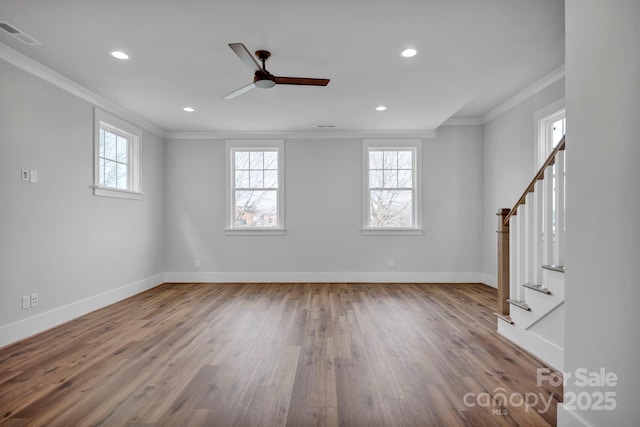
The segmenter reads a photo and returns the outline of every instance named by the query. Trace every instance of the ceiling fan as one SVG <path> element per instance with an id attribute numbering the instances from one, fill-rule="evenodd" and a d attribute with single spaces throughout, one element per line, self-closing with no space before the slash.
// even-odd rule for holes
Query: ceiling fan
<path id="1" fill-rule="evenodd" d="M 261 66 L 242 43 L 230 43 L 229 46 L 246 65 L 254 71 L 254 77 L 253 82 L 226 95 L 222 99 L 230 100 L 256 87 L 263 88 L 271 88 L 277 84 L 298 85 L 326 86 L 330 80 L 328 79 L 310 78 L 294 77 L 281 77 L 272 75 L 266 68 L 265 63 L 267 59 L 271 56 L 271 52 L 264 50 L 259 50 L 255 52 L 255 56 L 262 62 Z"/>

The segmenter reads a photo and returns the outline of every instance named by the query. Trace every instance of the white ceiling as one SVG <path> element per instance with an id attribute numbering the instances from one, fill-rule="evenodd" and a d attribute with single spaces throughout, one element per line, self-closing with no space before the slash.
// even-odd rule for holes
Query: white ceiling
<path id="1" fill-rule="evenodd" d="M 564 0 L 242 0 L 228 1 L 182 0 L 0 0 L 0 21 L 6 21 L 44 44 L 29 47 L 0 31 L 1 42 L 167 131 L 249 132 L 418 131 L 434 129 L 451 117 L 480 117 L 505 100 L 564 63 Z M 242 42 L 252 51 L 265 48 L 273 53 L 266 67 L 275 75 L 332 79 L 327 87 L 280 86 L 270 89 L 255 89 L 228 102 L 220 97 L 252 81 L 253 74 L 228 47 L 229 42 Z M 128 52 L 130 61 L 117 61 L 108 54 L 116 48 Z M 407 60 L 398 54 L 407 46 L 418 49 L 418 56 Z M 379 104 L 387 105 L 387 112 L 374 111 Z M 195 113 L 182 112 L 184 106 L 194 106 Z M 320 130 L 317 125 L 336 125 L 333 129 Z"/>

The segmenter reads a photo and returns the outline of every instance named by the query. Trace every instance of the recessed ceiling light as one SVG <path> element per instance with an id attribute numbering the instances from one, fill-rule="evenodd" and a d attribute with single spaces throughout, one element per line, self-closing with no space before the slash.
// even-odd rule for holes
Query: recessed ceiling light
<path id="1" fill-rule="evenodd" d="M 111 52 L 111 56 L 118 59 L 129 59 L 129 55 L 119 50 L 113 50 L 115 51 Z"/>
<path id="2" fill-rule="evenodd" d="M 379 111 L 383 111 L 387 109 L 387 107 L 385 106 L 379 105 L 381 106 L 376 107 L 376 110 Z"/>
<path id="3" fill-rule="evenodd" d="M 401 52 L 401 56 L 407 58 L 415 56 L 417 54 L 417 50 L 416 50 L 412 48 L 407 48 L 409 49 L 406 49 Z"/>
<path id="4" fill-rule="evenodd" d="M 185 107 L 182 109 L 186 112 L 194 112 L 195 110 L 194 108 L 190 107 Z"/>
<path id="5" fill-rule="evenodd" d="M 129 59 L 129 55 L 121 51 L 112 51 L 111 54 L 113 57 L 121 60 L 125 60 Z"/>

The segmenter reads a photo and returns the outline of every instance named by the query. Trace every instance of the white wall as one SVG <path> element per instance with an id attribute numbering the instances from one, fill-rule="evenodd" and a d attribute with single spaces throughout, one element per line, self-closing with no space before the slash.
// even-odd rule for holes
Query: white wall
<path id="1" fill-rule="evenodd" d="M 496 235 L 497 225 L 496 212 L 503 208 L 512 208 L 537 171 L 535 164 L 535 153 L 537 148 L 536 131 L 534 116 L 535 112 L 565 97 L 565 84 L 564 78 L 546 88 L 497 118 L 487 123 L 483 128 L 484 196 L 483 270 L 486 274 L 485 281 L 495 286 L 497 282 L 497 239 Z"/>
<path id="2" fill-rule="evenodd" d="M 286 236 L 225 236 L 225 186 L 224 140 L 171 140 L 166 142 L 166 268 L 168 280 L 261 280 L 329 280 L 361 280 L 480 281 L 482 277 L 482 132 L 479 126 L 466 127 L 443 127 L 437 130 L 437 137 L 423 140 L 423 209 L 425 232 L 423 236 L 365 236 L 361 235 L 362 201 L 362 147 L 359 139 L 285 140 Z M 200 268 L 193 267 L 195 258 L 200 259 Z M 388 259 L 395 260 L 395 268 L 389 268 Z"/>
<path id="3" fill-rule="evenodd" d="M 593 426 L 637 426 L 640 419 L 639 393 L 640 389 L 640 310 L 640 157 L 640 3 L 636 0 L 612 0 L 604 2 L 591 0 L 566 0 L 566 102 L 568 127 L 567 142 L 567 241 L 565 369 L 571 373 L 580 368 L 596 372 L 602 367 L 619 375 L 618 386 L 611 388 L 580 388 L 570 379 L 565 391 L 569 393 L 612 391 L 616 393 L 617 407 L 615 411 L 578 411 L 578 416 Z M 577 418 L 564 411 L 559 411 L 559 425 L 576 425 Z"/>
<path id="4" fill-rule="evenodd" d="M 93 184 L 93 106 L 86 102 L 38 78 L 0 60 L 0 346 L 48 328 L 56 324 L 156 284 L 162 282 L 164 241 L 163 236 L 164 217 L 163 172 L 164 159 L 163 139 L 145 130 L 142 140 L 142 189 L 147 193 L 143 202 L 93 196 L 89 187 Z M 39 306 L 25 311 L 21 310 L 21 297 L 33 292 L 39 293 Z M 20 168 L 39 170 L 39 184 L 34 184 L 20 181 Z"/>

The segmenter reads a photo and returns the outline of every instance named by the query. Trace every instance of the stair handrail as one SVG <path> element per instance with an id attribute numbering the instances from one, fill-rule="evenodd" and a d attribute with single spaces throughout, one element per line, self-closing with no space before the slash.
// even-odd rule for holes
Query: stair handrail
<path id="1" fill-rule="evenodd" d="M 542 165 L 536 174 L 514 206 L 504 218 L 503 223 L 508 226 L 509 220 L 512 216 L 517 215 L 517 210 L 519 206 L 525 204 L 527 194 L 533 192 L 537 181 L 544 178 L 544 175 L 546 168 L 554 164 L 557 155 L 559 151 L 565 150 L 566 146 L 565 135 L 559 142 Z"/>
<path id="2" fill-rule="evenodd" d="M 509 228 L 511 216 L 517 215 L 517 211 L 520 205 L 524 205 L 528 194 L 534 191 L 535 185 L 537 181 L 543 179 L 546 169 L 550 166 L 555 164 L 557 154 L 566 148 L 566 135 L 563 135 L 560 141 L 549 155 L 512 209 L 502 209 L 497 212 L 498 218 L 498 284 L 498 305 L 496 315 L 504 320 L 511 323 L 509 315 L 509 304 L 507 300 L 510 298 L 510 282 L 509 284 L 510 268 L 509 261 L 510 257 L 509 236 L 510 232 Z"/>

